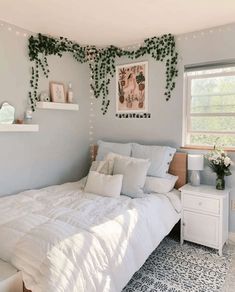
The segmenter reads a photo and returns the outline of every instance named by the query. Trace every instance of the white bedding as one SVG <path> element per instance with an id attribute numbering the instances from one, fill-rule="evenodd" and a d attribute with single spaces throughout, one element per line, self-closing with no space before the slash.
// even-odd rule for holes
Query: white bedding
<path id="1" fill-rule="evenodd" d="M 55 292 L 59 291 L 82 292 L 104 292 L 109 291 L 120 292 L 134 274 L 143 264 L 150 254 L 170 231 L 175 224 L 180 218 L 180 214 L 174 209 L 173 204 L 166 195 L 148 195 L 144 198 L 132 199 L 125 196 L 118 198 L 110 198 L 84 193 L 80 188 L 81 184 L 77 182 L 30 191 L 0 199 L 0 258 L 10 262 L 23 272 L 23 279 L 27 288 L 35 292 Z"/>

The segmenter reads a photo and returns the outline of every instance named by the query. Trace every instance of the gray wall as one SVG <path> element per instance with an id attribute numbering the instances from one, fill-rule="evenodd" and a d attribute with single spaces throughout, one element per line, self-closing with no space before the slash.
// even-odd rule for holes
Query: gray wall
<path id="1" fill-rule="evenodd" d="M 33 116 L 33 123 L 37 123 L 40 127 L 40 131 L 35 133 L 0 133 L 0 195 L 10 194 L 18 192 L 22 190 L 77 180 L 87 171 L 87 162 L 89 158 L 88 116 L 89 102 L 87 97 L 89 88 L 88 71 L 87 65 L 82 65 L 75 62 L 71 56 L 66 55 L 62 58 L 56 57 L 49 57 L 49 63 L 51 70 L 50 78 L 47 80 L 43 79 L 40 85 L 40 90 L 48 89 L 48 85 L 50 80 L 59 81 L 67 83 L 71 81 L 73 85 L 75 97 L 80 106 L 80 110 L 75 112 L 71 111 L 41 110 L 37 110 Z M 8 30 L 8 24 L 0 28 L 0 104 L 4 101 L 11 103 L 16 109 L 16 118 L 22 118 L 27 102 L 27 96 L 29 87 L 30 73 L 30 64 L 27 53 L 27 38 L 22 35 L 23 31 L 13 26 L 12 32 Z M 16 35 L 16 31 L 20 31 L 20 35 Z"/>
<path id="2" fill-rule="evenodd" d="M 135 141 L 147 144 L 164 144 L 178 147 L 182 146 L 182 121 L 183 99 L 183 79 L 184 65 L 215 61 L 226 59 L 235 59 L 235 41 L 234 37 L 235 31 L 235 24 L 228 26 L 215 29 L 211 31 L 205 31 L 201 34 L 200 32 L 180 36 L 177 40 L 177 47 L 180 55 L 179 74 L 175 91 L 171 100 L 166 102 L 163 95 L 165 83 L 164 64 L 157 63 L 147 56 L 139 60 L 149 60 L 149 109 L 151 113 L 151 119 L 121 119 L 115 118 L 115 79 L 112 80 L 110 88 L 110 96 L 111 100 L 110 109 L 105 117 L 99 111 L 100 105 L 99 100 L 96 105 L 97 109 L 95 119 L 95 129 L 94 131 L 95 139 L 103 139 L 115 141 Z M 207 167 L 202 174 L 202 182 L 210 184 L 215 184 L 215 175 L 211 173 Z M 227 178 L 227 186 L 232 188 L 231 193 L 231 198 L 235 200 L 235 168 L 232 166 L 233 175 Z M 230 230 L 235 232 L 235 212 L 231 212 L 230 217 Z M 127 59 L 118 59 L 118 65 L 132 62 Z M 235 155 L 231 153 L 231 157 L 235 162 Z"/>

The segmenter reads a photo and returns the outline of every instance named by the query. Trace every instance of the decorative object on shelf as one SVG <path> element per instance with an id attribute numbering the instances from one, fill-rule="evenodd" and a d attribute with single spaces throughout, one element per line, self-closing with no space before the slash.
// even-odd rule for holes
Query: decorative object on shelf
<path id="1" fill-rule="evenodd" d="M 65 103 L 67 102 L 66 97 L 64 84 L 62 83 L 54 82 L 50 82 L 50 90 L 51 98 L 52 102 L 61 103 Z"/>
<path id="2" fill-rule="evenodd" d="M 40 101 L 45 102 L 50 102 L 50 98 L 48 93 L 46 91 L 42 91 L 40 94 Z"/>
<path id="3" fill-rule="evenodd" d="M 205 156 L 208 161 L 208 164 L 212 171 L 216 173 L 217 176 L 216 181 L 216 189 L 220 190 L 224 190 L 225 188 L 225 181 L 224 177 L 232 174 L 229 168 L 233 163 L 229 156 L 227 154 L 223 149 L 224 148 L 214 146 L 214 149 L 207 154 Z"/>
<path id="4" fill-rule="evenodd" d="M 116 66 L 116 113 L 140 113 L 147 112 L 148 108 L 148 83 L 147 85 L 148 77 L 148 62 L 138 62 L 140 63 L 135 63 L 123 65 Z"/>
<path id="5" fill-rule="evenodd" d="M 20 125 L 24 124 L 24 123 L 23 119 L 16 119 L 15 122 L 15 124 Z"/>
<path id="6" fill-rule="evenodd" d="M 192 186 L 199 186 L 200 184 L 200 171 L 204 169 L 204 156 L 202 155 L 189 154 L 188 157 L 188 170 L 192 170 L 191 171 L 190 181 Z"/>
<path id="7" fill-rule="evenodd" d="M 112 77 L 114 77 L 116 68 L 115 65 L 115 59 L 118 57 L 126 57 L 130 59 L 137 59 L 147 54 L 157 61 L 164 62 L 166 67 L 166 77 L 165 94 L 166 100 L 170 100 L 171 94 L 175 87 L 175 79 L 178 73 L 177 67 L 178 59 L 178 54 L 176 51 L 174 35 L 166 34 L 160 37 L 156 37 L 145 39 L 143 44 L 134 49 L 128 49 L 116 47 L 112 45 L 104 48 L 98 48 L 94 46 L 82 46 L 64 37 L 55 38 L 40 34 L 29 37 L 29 59 L 35 63 L 32 67 L 30 84 L 32 89 L 29 93 L 29 98 L 31 102 L 32 108 L 34 111 L 38 97 L 37 93 L 39 80 L 40 68 L 47 79 L 49 75 L 49 68 L 47 58 L 50 55 L 55 55 L 62 57 L 63 53 L 67 52 L 71 53 L 75 60 L 81 63 L 88 62 L 91 73 L 91 82 L 90 86 L 96 98 L 102 97 L 101 108 L 102 113 L 106 114 L 110 101 L 108 97 L 109 91 L 109 85 Z M 140 88 L 144 88 L 142 84 Z"/>
<path id="8" fill-rule="evenodd" d="M 73 96 L 72 83 L 69 83 L 68 88 L 67 99 L 68 103 L 73 103 Z"/>
<path id="9" fill-rule="evenodd" d="M 8 103 L 6 102 L 4 102 L 1 107 L 0 110 L 0 124 L 13 124 L 14 120 L 15 110 L 15 108 Z"/>
<path id="10" fill-rule="evenodd" d="M 28 107 L 25 112 L 25 119 L 28 123 L 29 120 L 32 120 L 33 111 L 32 111 L 31 107 Z"/>

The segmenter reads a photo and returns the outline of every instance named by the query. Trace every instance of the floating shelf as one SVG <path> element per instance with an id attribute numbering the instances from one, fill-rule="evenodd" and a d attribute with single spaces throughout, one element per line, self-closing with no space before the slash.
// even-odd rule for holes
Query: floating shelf
<path id="1" fill-rule="evenodd" d="M 39 125 L 35 124 L 0 124 L 0 132 L 38 132 L 39 130 Z"/>
<path id="2" fill-rule="evenodd" d="M 40 109 L 50 109 L 61 110 L 65 110 L 78 111 L 79 109 L 79 105 L 77 104 L 67 103 L 63 103 L 47 102 L 37 102 L 37 108 Z"/>

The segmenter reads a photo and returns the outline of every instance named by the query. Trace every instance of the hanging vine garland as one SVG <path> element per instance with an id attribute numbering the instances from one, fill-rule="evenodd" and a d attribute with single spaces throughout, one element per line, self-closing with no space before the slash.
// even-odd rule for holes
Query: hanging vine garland
<path id="1" fill-rule="evenodd" d="M 101 109 L 102 113 L 106 115 L 110 102 L 108 97 L 109 91 L 109 85 L 111 80 L 114 76 L 116 70 L 115 61 L 117 57 L 127 57 L 131 59 L 137 59 L 147 54 L 157 61 L 165 62 L 166 68 L 166 79 L 165 94 L 167 102 L 171 97 L 171 93 L 175 87 L 175 79 L 178 73 L 177 67 L 178 59 L 178 54 L 175 47 L 175 40 L 173 35 L 169 34 L 158 37 L 149 38 L 145 40 L 142 46 L 135 50 L 125 50 L 111 45 L 111 46 L 104 48 L 97 48 L 94 46 L 82 46 L 74 42 L 62 37 L 58 38 L 54 38 L 40 34 L 36 36 L 30 36 L 28 46 L 30 60 L 34 62 L 34 66 L 32 67 L 30 84 L 32 89 L 29 93 L 29 98 L 31 102 L 32 109 L 35 110 L 36 104 L 38 100 L 38 93 L 39 75 L 41 70 L 47 79 L 49 76 L 49 68 L 47 58 L 50 55 L 55 55 L 62 57 L 63 53 L 67 52 L 71 53 L 75 60 L 80 63 L 88 62 L 91 73 L 91 83 L 90 85 L 95 97 L 98 98 L 102 96 Z"/>

